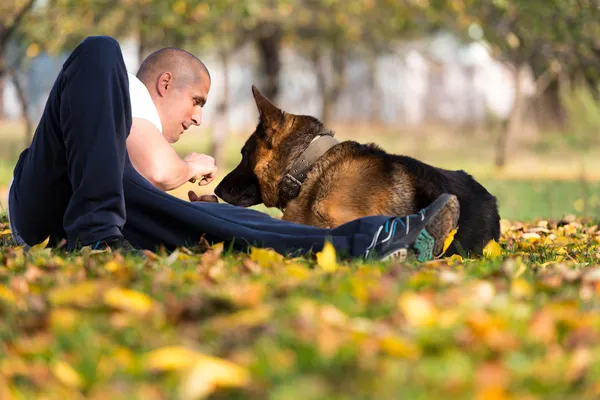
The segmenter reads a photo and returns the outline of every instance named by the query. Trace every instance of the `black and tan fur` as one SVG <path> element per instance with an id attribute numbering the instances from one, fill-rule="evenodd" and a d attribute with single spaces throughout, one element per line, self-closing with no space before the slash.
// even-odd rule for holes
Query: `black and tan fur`
<path id="1" fill-rule="evenodd" d="M 269 207 L 278 207 L 284 210 L 282 219 L 320 227 L 332 228 L 357 218 L 374 215 L 403 216 L 414 213 L 427 206 L 443 193 L 450 193 L 457 196 L 460 204 L 459 228 L 453 244 L 446 253 L 480 254 L 487 241 L 499 238 L 499 216 L 495 197 L 464 171 L 453 171 L 434 167 L 407 156 L 389 154 L 374 144 L 361 144 L 354 141 L 343 141 L 329 149 L 315 162 L 306 179 L 298 196 L 287 203 L 282 200 L 281 191 L 283 177 L 316 136 L 324 134 L 334 135 L 319 120 L 311 116 L 290 114 L 278 109 L 253 86 L 253 92 L 260 115 L 259 124 L 242 149 L 242 161 L 216 188 L 215 193 L 228 203 L 246 207 L 262 203 Z"/>

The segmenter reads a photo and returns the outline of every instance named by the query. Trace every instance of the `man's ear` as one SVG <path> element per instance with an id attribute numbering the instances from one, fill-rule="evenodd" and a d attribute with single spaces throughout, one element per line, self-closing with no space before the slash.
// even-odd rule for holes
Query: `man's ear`
<path id="1" fill-rule="evenodd" d="M 283 116 L 283 112 L 279 108 L 274 105 L 257 89 L 255 85 L 252 85 L 252 90 L 255 100 L 260 116 L 261 120 L 265 122 L 267 125 L 278 124 L 281 120 Z"/>
<path id="2" fill-rule="evenodd" d="M 170 89 L 173 83 L 173 77 L 171 73 L 169 72 L 163 72 L 159 77 L 157 84 L 157 91 L 161 97 L 165 96 L 167 91 Z"/>

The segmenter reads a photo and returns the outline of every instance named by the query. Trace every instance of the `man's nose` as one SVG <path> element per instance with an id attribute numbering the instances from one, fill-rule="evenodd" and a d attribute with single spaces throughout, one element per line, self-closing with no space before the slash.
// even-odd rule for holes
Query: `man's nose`
<path id="1" fill-rule="evenodd" d="M 195 111 L 191 118 L 194 125 L 199 126 L 201 125 L 202 121 L 202 109 L 198 110 L 200 111 Z"/>

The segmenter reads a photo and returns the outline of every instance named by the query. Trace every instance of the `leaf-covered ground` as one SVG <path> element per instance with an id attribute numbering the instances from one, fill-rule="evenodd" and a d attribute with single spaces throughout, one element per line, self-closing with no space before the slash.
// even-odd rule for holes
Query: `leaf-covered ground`
<path id="1" fill-rule="evenodd" d="M 422 264 L 341 262 L 329 247 L 313 259 L 286 259 L 270 251 L 254 249 L 248 254 L 224 254 L 220 245 L 203 252 L 180 249 L 171 254 L 147 253 L 145 257 L 89 252 L 67 256 L 39 246 L 28 253 L 9 244 L 10 235 L 0 222 L 0 227 L 0 333 L 0 399 L 187 399 L 206 398 L 293 399 L 533 399 L 579 399 L 600 397 L 600 233 L 596 221 L 566 221 L 503 222 L 501 244 L 477 261 L 454 257 Z"/>

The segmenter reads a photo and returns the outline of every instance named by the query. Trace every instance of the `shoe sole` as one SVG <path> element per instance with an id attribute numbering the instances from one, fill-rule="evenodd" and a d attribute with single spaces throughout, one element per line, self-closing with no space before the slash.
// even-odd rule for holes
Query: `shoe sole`
<path id="1" fill-rule="evenodd" d="M 458 199 L 455 195 L 443 194 L 436 199 L 428 208 L 429 216 L 424 228 L 419 232 L 413 246 L 417 253 L 417 261 L 422 262 L 428 261 L 442 254 L 445 240 L 451 231 L 456 228 L 460 214 L 460 207 Z M 409 254 L 407 249 L 402 248 L 394 251 L 385 256 L 382 261 L 392 260 L 399 262 L 406 260 Z"/>
<path id="2" fill-rule="evenodd" d="M 416 245 L 420 242 L 419 238 L 430 236 L 433 240 L 432 250 L 426 253 L 428 260 L 432 259 L 442 254 L 444 243 L 451 231 L 457 227 L 460 214 L 460 205 L 456 196 L 445 194 L 432 203 L 432 214 L 430 219 L 423 230 L 419 233 L 419 237 L 415 243 L 415 249 L 420 250 Z"/>

